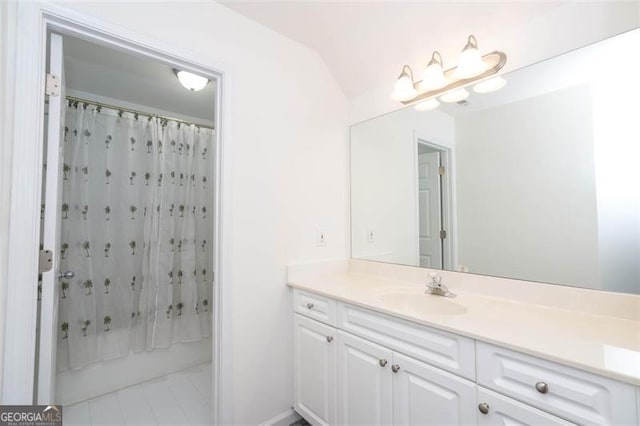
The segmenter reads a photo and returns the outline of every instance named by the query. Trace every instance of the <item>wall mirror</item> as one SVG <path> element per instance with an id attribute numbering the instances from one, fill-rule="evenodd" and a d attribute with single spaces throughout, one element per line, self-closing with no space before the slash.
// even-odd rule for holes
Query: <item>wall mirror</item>
<path id="1" fill-rule="evenodd" d="M 351 233 L 353 258 L 629 293 L 640 293 L 640 53 L 640 28 L 600 42 L 503 75 L 507 85 L 492 93 L 472 93 L 464 103 L 442 104 L 433 111 L 418 111 L 412 106 L 351 126 Z"/>

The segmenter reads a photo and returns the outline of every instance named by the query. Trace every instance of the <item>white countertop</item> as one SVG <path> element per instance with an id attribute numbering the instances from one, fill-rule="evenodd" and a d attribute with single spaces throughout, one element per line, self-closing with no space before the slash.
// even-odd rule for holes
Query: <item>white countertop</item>
<path id="1" fill-rule="evenodd" d="M 327 276 L 297 280 L 288 284 L 293 287 L 425 325 L 501 346 L 636 385 L 640 387 L 640 321 L 576 311 L 459 291 L 449 286 L 450 290 L 458 295 L 453 299 L 423 294 L 424 286 L 415 283 L 352 273 L 340 273 Z M 449 315 L 439 315 L 429 311 L 438 308 L 440 303 L 450 307 L 467 309 L 464 313 Z M 398 292 L 410 293 L 418 303 L 389 300 L 383 296 Z M 425 297 L 423 306 L 421 297 Z"/>

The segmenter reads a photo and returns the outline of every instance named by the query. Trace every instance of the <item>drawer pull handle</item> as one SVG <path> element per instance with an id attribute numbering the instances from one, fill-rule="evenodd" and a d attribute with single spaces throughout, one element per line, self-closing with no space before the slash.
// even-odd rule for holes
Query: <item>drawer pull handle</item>
<path id="1" fill-rule="evenodd" d="M 400 371 L 400 366 L 396 364 L 394 364 L 394 366 L 393 364 L 391 368 L 393 372 L 394 373 L 398 373 L 399 369 Z"/>
<path id="2" fill-rule="evenodd" d="M 326 340 L 329 344 L 330 343 L 332 342 L 334 338 L 331 336 L 326 336 Z"/>
<path id="3" fill-rule="evenodd" d="M 535 386 L 536 390 L 541 393 L 544 394 L 548 393 L 549 389 L 548 385 L 544 382 L 539 382 L 535 384 Z"/>
<path id="4" fill-rule="evenodd" d="M 381 367 L 385 367 L 387 364 L 387 360 L 385 359 L 381 359 L 379 360 L 379 364 Z"/>
<path id="5" fill-rule="evenodd" d="M 314 304 L 312 303 L 307 303 L 306 307 L 309 309 L 312 309 L 314 306 Z"/>
<path id="6" fill-rule="evenodd" d="M 488 414 L 489 412 L 489 405 L 486 403 L 480 403 L 478 406 L 479 411 L 483 414 Z"/>

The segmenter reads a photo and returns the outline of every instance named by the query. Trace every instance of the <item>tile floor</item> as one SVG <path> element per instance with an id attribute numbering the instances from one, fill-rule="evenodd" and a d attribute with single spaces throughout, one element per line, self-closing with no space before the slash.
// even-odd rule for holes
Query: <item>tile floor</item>
<path id="1" fill-rule="evenodd" d="M 89 400 L 63 407 L 64 426 L 80 425 L 84 426 L 98 425 L 210 425 L 212 382 L 212 369 L 211 362 L 171 374 L 151 381 L 142 383 Z"/>

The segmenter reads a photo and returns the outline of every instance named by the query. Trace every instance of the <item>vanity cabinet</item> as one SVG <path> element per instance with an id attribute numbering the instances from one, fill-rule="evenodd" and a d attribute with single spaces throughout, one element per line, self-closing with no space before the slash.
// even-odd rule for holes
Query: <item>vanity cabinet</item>
<path id="1" fill-rule="evenodd" d="M 640 391 L 632 385 L 486 343 L 310 293 L 294 290 L 294 376 L 294 409 L 314 425 L 383 425 L 543 425 L 637 425 L 640 400 Z"/>
<path id="2" fill-rule="evenodd" d="M 338 331 L 338 424 L 349 425 L 379 425 L 383 424 L 406 425 L 465 425 L 475 423 L 475 384 L 471 382 L 424 363 L 343 331 Z"/>
<path id="3" fill-rule="evenodd" d="M 437 368 L 398 353 L 393 353 L 393 367 L 397 368 L 393 376 L 393 425 L 470 425 L 476 422 L 476 384 Z"/>
<path id="4" fill-rule="evenodd" d="M 338 335 L 338 424 L 345 425 L 379 425 L 392 423 L 392 374 L 393 352 L 379 345 L 357 337 L 339 330 Z"/>
<path id="5" fill-rule="evenodd" d="M 478 386 L 477 391 L 478 410 L 477 413 L 477 424 L 481 426 L 514 426 L 519 425 L 536 426 L 540 425 L 551 426 L 574 426 L 574 424 L 547 413 L 494 392 L 488 390 Z"/>
<path id="6" fill-rule="evenodd" d="M 294 313 L 294 407 L 296 411 L 314 425 L 327 425 L 336 424 L 336 361 L 337 357 L 336 344 L 337 330 L 334 328 Z"/>
<path id="7" fill-rule="evenodd" d="M 637 414 L 634 408 L 636 396 L 633 386 L 617 381 L 503 348 L 477 341 L 477 364 L 483 367 L 478 369 L 478 384 L 576 423 L 587 426 L 622 425 L 635 425 L 637 420 Z"/>

